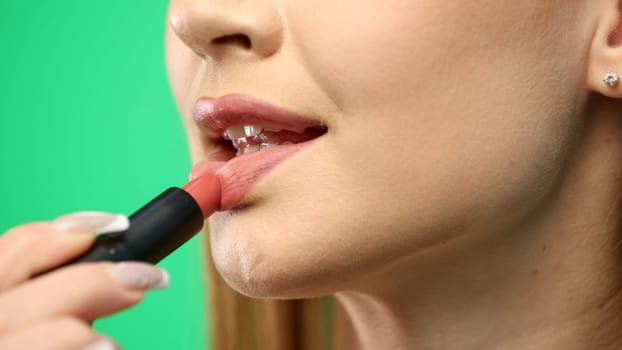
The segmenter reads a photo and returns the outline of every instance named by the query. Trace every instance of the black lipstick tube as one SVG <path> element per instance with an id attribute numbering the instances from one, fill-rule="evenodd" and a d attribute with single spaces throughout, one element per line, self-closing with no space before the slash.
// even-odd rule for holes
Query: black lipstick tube
<path id="1" fill-rule="evenodd" d="M 181 188 L 171 187 L 149 202 L 129 217 L 129 229 L 122 231 L 102 234 L 96 237 L 94 244 L 86 253 L 71 261 L 66 265 L 84 262 L 90 262 L 109 261 L 113 262 L 128 261 L 140 261 L 155 264 L 174 251 L 201 230 L 205 219 L 220 208 L 220 182 L 215 174 L 205 174 L 196 178 Z"/>
<path id="2" fill-rule="evenodd" d="M 116 262 L 129 260 L 146 262 L 155 264 L 171 253 L 201 230 L 204 220 L 201 209 L 192 196 L 181 188 L 171 187 L 141 208 L 129 217 L 130 227 L 124 231 L 102 234 L 97 237 L 94 244 L 88 252 L 69 263 L 108 261 Z"/>

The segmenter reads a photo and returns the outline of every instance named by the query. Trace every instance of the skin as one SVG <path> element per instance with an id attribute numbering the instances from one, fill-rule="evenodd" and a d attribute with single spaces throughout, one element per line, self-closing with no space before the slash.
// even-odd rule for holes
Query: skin
<path id="1" fill-rule="evenodd" d="M 341 349 L 552 349 L 619 348 L 621 271 L 619 247 L 622 139 L 622 87 L 606 87 L 601 78 L 610 70 L 622 72 L 619 1 L 611 0 L 347 1 L 247 1 L 171 0 L 166 52 L 171 84 L 187 130 L 194 162 L 200 163 L 212 149 L 192 120 L 192 105 L 199 96 L 219 96 L 234 92 L 249 94 L 323 122 L 329 130 L 318 142 L 280 165 L 260 181 L 244 199 L 244 209 L 216 214 L 210 220 L 210 237 L 215 266 L 234 289 L 253 297 L 296 298 L 335 294 L 339 303 L 336 348 Z M 247 37 L 250 47 L 237 40 L 218 40 L 235 35 Z"/>

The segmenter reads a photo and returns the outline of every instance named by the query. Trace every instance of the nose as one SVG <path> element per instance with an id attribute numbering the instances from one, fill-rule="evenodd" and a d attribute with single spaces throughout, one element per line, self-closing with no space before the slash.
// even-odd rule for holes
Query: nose
<path id="1" fill-rule="evenodd" d="M 278 51 L 282 44 L 283 38 L 283 22 L 278 10 L 269 0 L 244 1 L 240 0 L 172 0 L 169 9 L 169 21 L 173 30 L 180 39 L 198 55 L 205 58 L 210 57 L 216 61 L 220 61 L 231 55 L 249 54 L 260 57 L 269 57 Z"/>

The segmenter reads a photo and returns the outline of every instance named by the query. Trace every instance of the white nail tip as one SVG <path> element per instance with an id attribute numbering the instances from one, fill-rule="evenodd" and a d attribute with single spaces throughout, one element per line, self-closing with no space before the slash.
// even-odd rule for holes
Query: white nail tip
<path id="1" fill-rule="evenodd" d="M 129 220 L 125 215 L 91 211 L 85 211 L 64 215 L 54 220 L 53 223 L 58 230 L 68 232 L 91 232 L 104 233 L 125 230 L 129 227 Z"/>
<path id="2" fill-rule="evenodd" d="M 168 287 L 170 282 L 170 278 L 168 272 L 163 269 L 157 267 L 150 264 L 139 262 L 121 262 L 112 265 L 109 270 L 113 278 L 119 283 L 126 288 L 143 290 L 164 289 Z"/>
<path id="3" fill-rule="evenodd" d="M 170 283 L 170 277 L 169 273 L 165 270 L 161 269 L 162 276 L 159 282 L 152 287 L 151 289 L 157 289 L 155 290 L 162 289 L 166 289 L 169 287 Z"/>
<path id="4" fill-rule="evenodd" d="M 84 350 L 117 350 L 119 349 L 114 343 L 107 339 L 102 338 L 93 343 L 90 344 L 83 348 L 81 349 Z"/>
<path id="5" fill-rule="evenodd" d="M 115 216 L 115 217 L 111 222 L 104 226 L 98 229 L 98 233 L 106 233 L 127 230 L 130 226 L 130 225 L 128 217 L 124 215 L 119 214 Z"/>

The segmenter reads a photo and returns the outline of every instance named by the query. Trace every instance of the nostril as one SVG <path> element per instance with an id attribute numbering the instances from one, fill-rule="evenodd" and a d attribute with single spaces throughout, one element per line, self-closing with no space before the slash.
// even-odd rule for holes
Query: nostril
<path id="1" fill-rule="evenodd" d="M 233 34 L 231 35 L 222 36 L 212 40 L 212 43 L 216 45 L 230 45 L 239 46 L 246 49 L 251 49 L 252 46 L 250 38 L 246 35 L 242 34 Z"/>

